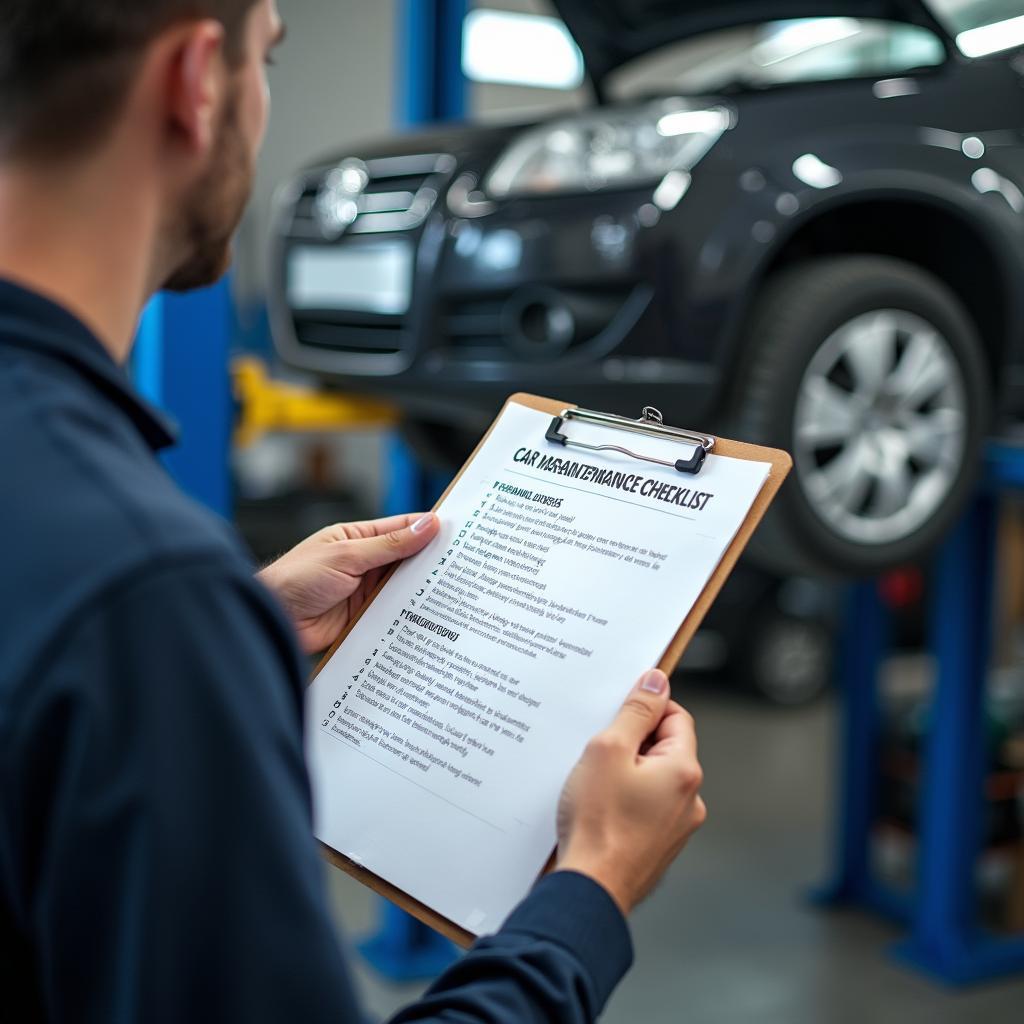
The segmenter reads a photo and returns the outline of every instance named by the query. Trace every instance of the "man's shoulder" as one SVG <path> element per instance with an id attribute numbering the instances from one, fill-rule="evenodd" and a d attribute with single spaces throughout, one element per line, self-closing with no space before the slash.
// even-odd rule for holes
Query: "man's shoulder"
<path id="1" fill-rule="evenodd" d="M 82 608 L 86 608 L 119 580 L 168 564 L 203 558 L 243 577 L 251 571 L 243 548 L 228 525 L 180 491 L 128 423 L 54 376 L 38 376 L 21 366 L 0 385 L 0 405 L 0 468 L 4 477 L 5 500 L 0 505 L 0 562 L 8 570 L 0 576 L 0 605 L 8 610 L 4 631 L 0 631 L 0 663 L 12 670 L 56 637 Z"/>

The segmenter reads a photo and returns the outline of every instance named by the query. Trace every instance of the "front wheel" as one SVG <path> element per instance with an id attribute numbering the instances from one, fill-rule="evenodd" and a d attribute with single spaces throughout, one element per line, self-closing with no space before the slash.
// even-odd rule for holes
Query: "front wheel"
<path id="1" fill-rule="evenodd" d="M 954 294 L 944 284 L 911 263 L 884 257 L 847 255 L 788 268 L 770 281 L 756 304 L 747 339 L 745 369 L 735 411 L 739 438 L 785 448 L 794 456 L 794 472 L 755 539 L 754 552 L 776 569 L 874 573 L 920 558 L 950 525 L 970 491 L 987 416 L 985 364 L 977 331 Z"/>

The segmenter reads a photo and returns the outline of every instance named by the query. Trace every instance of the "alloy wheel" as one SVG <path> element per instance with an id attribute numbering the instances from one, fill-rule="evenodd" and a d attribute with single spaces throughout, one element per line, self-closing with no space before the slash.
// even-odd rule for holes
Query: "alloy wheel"
<path id="1" fill-rule="evenodd" d="M 794 460 L 803 492 L 817 516 L 844 539 L 868 546 L 897 542 L 918 530 L 943 504 L 956 483 L 965 455 L 968 428 L 966 390 L 963 373 L 946 338 L 928 320 L 906 310 L 882 309 L 861 314 L 834 330 L 813 356 L 800 383 L 794 417 Z"/>

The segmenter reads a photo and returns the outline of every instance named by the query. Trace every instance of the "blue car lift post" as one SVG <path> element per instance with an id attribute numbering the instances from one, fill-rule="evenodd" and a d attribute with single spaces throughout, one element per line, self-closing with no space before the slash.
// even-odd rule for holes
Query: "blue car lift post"
<path id="1" fill-rule="evenodd" d="M 975 868 L 982 848 L 984 785 L 987 768 L 985 708 L 996 572 L 996 524 L 999 493 L 1024 490 L 1024 446 L 990 445 L 976 497 L 938 552 L 933 571 L 928 644 L 937 664 L 918 804 L 918 867 L 915 887 L 908 894 L 888 886 L 874 875 L 871 862 L 871 839 L 879 777 L 878 758 L 879 722 L 878 677 L 888 646 L 887 618 L 874 581 L 857 584 L 851 594 L 839 672 L 844 701 L 836 877 L 819 896 L 822 903 L 866 907 L 909 926 L 909 936 L 892 949 L 897 958 L 950 985 L 962 985 L 1024 970 L 1024 936 L 998 937 L 979 923 Z"/>
<path id="2" fill-rule="evenodd" d="M 180 430 L 180 442 L 162 458 L 170 473 L 185 491 L 224 517 L 229 515 L 231 503 L 230 446 L 234 409 L 229 372 L 229 358 L 236 322 L 229 278 L 212 287 L 186 295 L 158 294 L 149 304 L 141 320 L 132 359 L 132 371 L 137 388 L 147 399 L 174 419 Z"/>
<path id="3" fill-rule="evenodd" d="M 463 25 L 468 9 L 468 0 L 403 0 L 399 3 L 400 33 L 398 55 L 398 121 L 403 127 L 462 118 L 467 109 L 467 87 L 461 68 Z M 380 900 L 380 922 L 376 932 L 358 945 L 359 951 L 376 970 L 390 980 L 401 982 L 434 977 L 456 960 L 458 952 L 452 943 L 386 900 Z M 433 505 L 446 484 L 421 469 L 400 437 L 395 435 L 388 442 L 388 482 L 384 513 L 389 515 L 422 510 Z"/>

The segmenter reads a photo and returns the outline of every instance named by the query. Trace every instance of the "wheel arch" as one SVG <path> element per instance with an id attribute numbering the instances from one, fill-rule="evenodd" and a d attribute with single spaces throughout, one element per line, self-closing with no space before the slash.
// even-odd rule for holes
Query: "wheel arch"
<path id="1" fill-rule="evenodd" d="M 947 197 L 893 189 L 821 201 L 801 217 L 779 229 L 775 242 L 748 276 L 743 302 L 737 308 L 726 332 L 725 366 L 736 367 L 748 354 L 741 350 L 759 292 L 773 275 L 795 264 L 820 256 L 853 255 L 879 255 L 903 259 L 932 273 L 959 297 L 980 332 L 991 384 L 996 387 L 1000 370 L 1022 336 L 1022 304 L 1012 284 L 1015 260 L 1010 243 L 998 228 Z M 726 373 L 727 393 L 732 392 L 742 373 Z"/>

